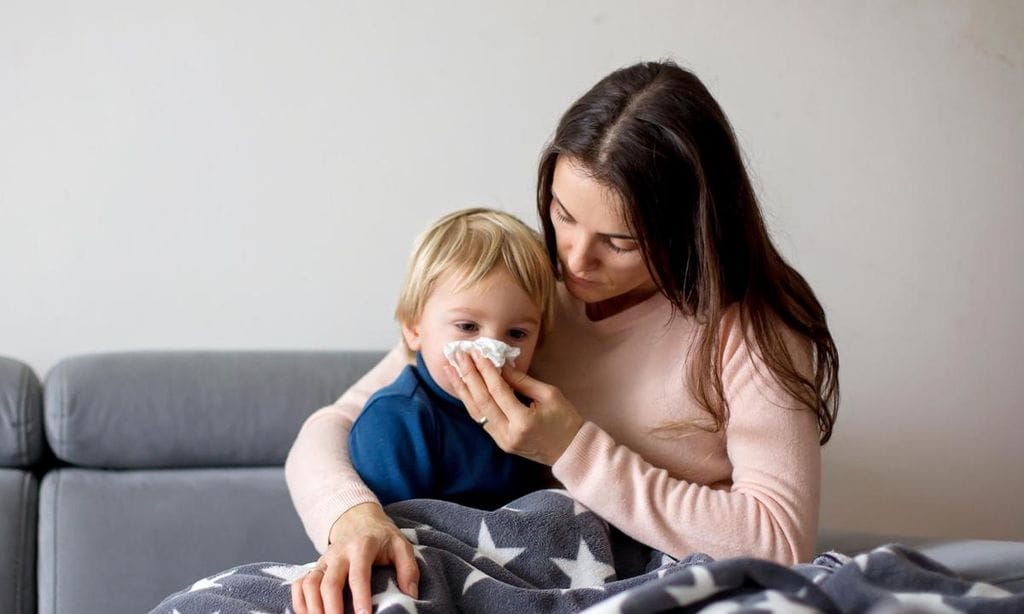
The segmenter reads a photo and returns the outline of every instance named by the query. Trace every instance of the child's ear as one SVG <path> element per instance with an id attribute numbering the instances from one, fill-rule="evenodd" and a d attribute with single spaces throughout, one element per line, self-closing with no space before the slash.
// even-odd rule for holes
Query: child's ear
<path id="1" fill-rule="evenodd" d="M 420 335 L 418 329 L 418 322 L 410 324 L 402 321 L 401 327 L 403 338 L 407 346 L 412 352 L 416 352 L 420 351 L 421 345 Z"/>

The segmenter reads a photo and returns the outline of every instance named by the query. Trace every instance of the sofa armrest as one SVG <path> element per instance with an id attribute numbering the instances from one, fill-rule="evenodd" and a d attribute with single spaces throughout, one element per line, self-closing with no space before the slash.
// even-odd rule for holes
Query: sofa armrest
<path id="1" fill-rule="evenodd" d="M 22 362 L 0 356 L 0 467 L 27 467 L 38 461 L 43 454 L 42 397 L 40 382 L 32 369 Z"/>

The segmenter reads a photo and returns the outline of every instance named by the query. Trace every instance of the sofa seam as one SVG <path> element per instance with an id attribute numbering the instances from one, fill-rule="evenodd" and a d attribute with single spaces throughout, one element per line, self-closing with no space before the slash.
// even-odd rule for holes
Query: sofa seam
<path id="1" fill-rule="evenodd" d="M 64 448 L 66 429 L 66 424 L 68 417 L 68 413 L 67 406 L 68 402 L 67 397 L 67 377 L 61 369 L 58 373 L 60 388 L 60 393 L 61 397 L 58 405 L 59 413 L 59 440 L 54 448 L 59 450 L 66 458 L 67 452 Z"/>
<path id="2" fill-rule="evenodd" d="M 28 413 L 28 390 L 29 370 L 27 366 L 23 366 L 19 384 L 18 399 L 17 401 L 18 405 L 15 409 L 16 416 L 20 412 L 25 412 L 21 419 L 21 423 L 17 428 L 21 446 L 17 456 L 24 467 L 29 464 L 28 435 L 29 422 L 30 420 Z"/>
<path id="3" fill-rule="evenodd" d="M 53 544 L 52 548 L 53 552 L 52 561 L 52 612 L 56 614 L 59 610 L 57 606 L 59 592 L 57 587 L 58 583 L 58 538 L 59 522 L 57 509 L 58 505 L 59 493 L 62 471 L 55 471 L 52 521 L 53 523 Z"/>
<path id="4" fill-rule="evenodd" d="M 27 518 L 29 494 L 30 474 L 25 474 L 22 478 L 21 491 L 22 497 L 21 506 L 21 512 L 19 516 L 20 523 L 18 527 L 18 533 L 20 537 L 18 551 L 18 555 L 15 561 L 15 612 L 20 613 L 24 611 L 23 596 L 25 588 L 22 583 L 23 579 L 23 561 L 27 560 L 26 551 L 27 542 L 26 529 L 28 525 Z"/>

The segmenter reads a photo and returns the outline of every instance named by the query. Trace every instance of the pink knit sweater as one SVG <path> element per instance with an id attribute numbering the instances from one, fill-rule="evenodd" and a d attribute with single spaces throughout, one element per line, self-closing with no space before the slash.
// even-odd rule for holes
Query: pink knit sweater
<path id="1" fill-rule="evenodd" d="M 721 325 L 722 378 L 731 413 L 726 429 L 714 434 L 697 428 L 667 434 L 651 430 L 667 421 L 705 423 L 709 419 L 685 386 L 689 342 L 699 326 L 679 313 L 659 294 L 618 314 L 593 323 L 586 317 L 583 305 L 559 286 L 558 320 L 535 357 L 531 371 L 538 379 L 558 386 L 587 421 L 552 470 L 572 496 L 631 537 L 675 556 L 701 551 L 717 558 L 744 555 L 762 557 L 786 564 L 809 560 L 815 544 L 820 484 L 820 450 L 815 416 L 789 398 L 743 341 L 736 310 L 729 311 Z M 398 346 L 332 405 L 319 410 L 307 419 L 289 455 L 284 471 L 293 501 L 317 550 L 324 551 L 333 521 L 353 505 L 377 500 L 352 468 L 347 449 L 348 431 L 369 395 L 393 380 L 406 363 L 405 352 Z M 797 355 L 798 364 L 810 370 L 807 352 Z"/>

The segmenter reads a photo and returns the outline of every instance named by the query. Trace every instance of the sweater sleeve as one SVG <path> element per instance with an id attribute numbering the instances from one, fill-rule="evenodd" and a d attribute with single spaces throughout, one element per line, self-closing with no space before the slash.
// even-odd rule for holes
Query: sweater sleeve
<path id="1" fill-rule="evenodd" d="M 736 321 L 722 330 L 722 377 L 730 412 L 724 435 L 726 454 L 732 466 L 732 485 L 705 485 L 677 479 L 662 468 L 653 466 L 632 450 L 616 443 L 610 435 L 591 422 L 586 423 L 553 467 L 554 473 L 577 500 L 635 539 L 677 557 L 699 551 L 715 557 L 754 556 L 787 565 L 809 560 L 815 547 L 820 484 L 820 451 L 816 416 L 793 400 L 772 377 L 756 353 L 748 352 Z M 803 373 L 810 373 L 809 355 L 794 338 L 786 338 L 792 356 Z"/>
<path id="2" fill-rule="evenodd" d="M 351 462 L 348 447 L 349 434 L 353 423 L 372 394 L 392 382 L 409 362 L 404 346 L 400 342 L 380 362 L 353 385 L 332 405 L 319 409 L 306 419 L 286 459 L 285 476 L 290 495 L 306 531 L 317 550 L 322 553 L 326 550 L 331 529 L 336 520 L 347 510 L 358 504 L 377 501 L 373 493 L 360 479 Z"/>

